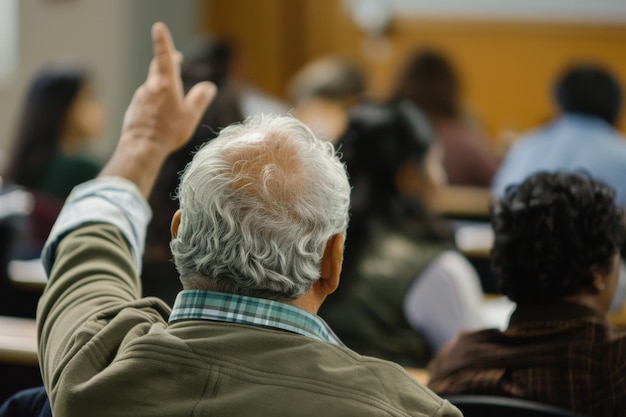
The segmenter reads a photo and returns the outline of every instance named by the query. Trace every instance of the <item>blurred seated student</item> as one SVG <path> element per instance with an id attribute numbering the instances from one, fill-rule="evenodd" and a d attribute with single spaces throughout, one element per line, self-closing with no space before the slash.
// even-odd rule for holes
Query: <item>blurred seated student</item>
<path id="1" fill-rule="evenodd" d="M 216 136 L 222 128 L 244 119 L 241 100 L 230 71 L 231 50 L 228 44 L 218 39 L 205 39 L 182 65 L 181 74 L 184 90 L 188 91 L 196 84 L 205 81 L 213 82 L 218 88 L 218 92 L 210 106 L 205 112 L 195 132 L 189 142 L 167 158 L 161 170 L 149 199 L 150 205 L 154 208 L 153 217 L 148 226 L 146 246 L 143 258 L 142 279 L 143 296 L 157 296 L 172 305 L 177 294 L 181 289 L 179 275 L 173 262 L 170 249 L 170 233 L 171 220 L 179 205 L 174 197 L 179 183 L 179 175 L 191 160 L 194 154 L 203 144 Z"/>
<path id="2" fill-rule="evenodd" d="M 509 185 L 521 182 L 534 173 L 544 171 L 584 169 L 593 177 L 601 180 L 615 188 L 617 201 L 622 207 L 626 207 L 626 138 L 615 129 L 621 112 L 622 92 L 618 80 L 606 69 L 596 64 L 577 64 L 566 69 L 558 78 L 553 93 L 559 114 L 552 122 L 533 131 L 517 140 L 507 155 L 494 180 L 492 188 L 495 197 L 501 197 Z"/>
<path id="3" fill-rule="evenodd" d="M 34 258 L 39 257 L 40 250 L 65 199 L 74 186 L 95 177 L 99 170 L 98 165 L 82 154 L 86 149 L 102 132 L 104 117 L 103 107 L 96 97 L 94 87 L 87 73 L 83 69 L 58 67 L 47 67 L 38 73 L 30 85 L 18 123 L 17 133 L 13 141 L 12 149 L 6 158 L 6 170 L 3 176 L 6 183 L 23 187 L 34 194 L 35 200 L 34 210 L 31 216 L 31 236 L 25 246 L 18 249 L 15 255 L 20 258 Z"/>
<path id="4" fill-rule="evenodd" d="M 442 395 L 467 394 L 498 395 L 516 397 L 564 407 L 589 416 L 622 416 L 626 407 L 626 332 L 614 329 L 605 318 L 616 289 L 620 253 L 625 241 L 622 211 L 615 203 L 615 193 L 612 188 L 583 174 L 562 172 L 552 173 L 541 172 L 533 175 L 520 185 L 509 188 L 493 214 L 495 241 L 492 253 L 492 265 L 503 293 L 518 304 L 505 331 L 494 329 L 462 334 L 436 357 L 428 367 L 431 373 L 430 388 Z"/>
<path id="5" fill-rule="evenodd" d="M 339 56 L 326 56 L 310 62 L 293 77 L 288 86 L 288 95 L 294 107 L 294 115 L 312 129 L 321 139 L 336 142 L 346 128 L 348 121 L 348 109 L 361 100 L 366 93 L 367 87 L 366 74 L 359 64 L 347 57 Z"/>
<path id="6" fill-rule="evenodd" d="M 362 103 L 351 110 L 348 128 L 337 145 L 343 156 L 352 188 L 349 232 L 345 250 L 341 288 L 321 307 L 320 314 L 347 345 L 360 353 L 392 360 L 405 366 L 424 367 L 432 354 L 461 330 L 495 325 L 486 321 L 479 279 L 474 269 L 453 246 L 452 235 L 446 224 L 431 211 L 430 205 L 439 187 L 445 183 L 445 174 L 441 165 L 442 151 L 425 117 L 412 103 L 406 101 L 392 104 Z M 506 316 L 499 319 L 504 325 Z"/>
<path id="7" fill-rule="evenodd" d="M 461 83 L 459 76 L 449 59 L 442 52 L 431 49 L 413 51 L 397 78 L 391 96 L 392 100 L 410 100 L 426 113 L 444 150 L 443 164 L 450 186 L 477 186 L 488 187 L 499 165 L 499 159 L 489 142 L 487 135 L 479 123 L 463 106 Z"/>

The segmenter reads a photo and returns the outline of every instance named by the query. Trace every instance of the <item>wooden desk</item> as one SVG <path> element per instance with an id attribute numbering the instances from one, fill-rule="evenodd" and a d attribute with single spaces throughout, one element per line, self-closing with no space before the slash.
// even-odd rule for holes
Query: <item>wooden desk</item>
<path id="1" fill-rule="evenodd" d="M 446 186 L 438 190 L 434 203 L 434 209 L 443 216 L 454 217 L 488 219 L 491 216 L 489 211 L 492 200 L 490 188 L 453 186 Z"/>
<path id="2" fill-rule="evenodd" d="M 429 373 L 426 369 L 416 368 L 405 368 L 406 372 L 411 376 L 417 381 L 423 385 L 427 385 L 429 381 L 430 377 Z"/>
<path id="3" fill-rule="evenodd" d="M 461 252 L 466 256 L 472 258 L 489 258 L 491 249 L 494 241 L 494 233 L 490 223 L 469 223 L 467 224 L 458 224 L 455 230 L 455 243 L 460 252 Z"/>
<path id="4" fill-rule="evenodd" d="M 7 273 L 12 284 L 16 287 L 24 290 L 33 291 L 43 291 L 47 282 L 47 277 L 40 259 L 33 259 L 31 260 L 13 260 L 9 262 L 7 269 Z"/>
<path id="5" fill-rule="evenodd" d="M 37 332 L 35 320 L 2 316 L 0 316 L 0 362 L 5 363 L 38 366 L 37 345 Z"/>

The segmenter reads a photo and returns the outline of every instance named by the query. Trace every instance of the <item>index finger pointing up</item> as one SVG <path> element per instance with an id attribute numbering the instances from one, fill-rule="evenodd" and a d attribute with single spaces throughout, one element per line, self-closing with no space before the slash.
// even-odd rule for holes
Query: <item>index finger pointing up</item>
<path id="1" fill-rule="evenodd" d="M 153 57 L 153 63 L 155 64 L 150 67 L 161 75 L 170 76 L 174 75 L 174 69 L 173 64 L 175 49 L 169 30 L 165 24 L 161 22 L 157 22 L 152 27 Z"/>

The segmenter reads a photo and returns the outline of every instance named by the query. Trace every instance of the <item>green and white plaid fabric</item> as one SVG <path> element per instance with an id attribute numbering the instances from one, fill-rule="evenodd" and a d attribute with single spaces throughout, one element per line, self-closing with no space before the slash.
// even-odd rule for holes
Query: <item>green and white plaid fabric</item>
<path id="1" fill-rule="evenodd" d="M 285 303 L 264 299 L 225 293 L 201 290 L 185 290 L 178 293 L 169 321 L 171 323 L 182 320 L 198 319 L 211 320 L 276 328 L 288 331 L 340 346 L 345 346 L 325 322 L 321 318 L 302 309 Z"/>

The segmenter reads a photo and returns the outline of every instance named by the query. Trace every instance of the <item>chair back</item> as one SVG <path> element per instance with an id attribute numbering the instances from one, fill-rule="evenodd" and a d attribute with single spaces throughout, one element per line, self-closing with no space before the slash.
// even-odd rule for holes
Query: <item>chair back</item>
<path id="1" fill-rule="evenodd" d="M 464 417 L 499 417 L 503 416 L 510 417 L 586 417 L 586 416 L 567 410 L 561 408 L 532 401 L 508 397 L 477 395 L 457 395 L 444 397 L 454 405 L 463 413 Z"/>

